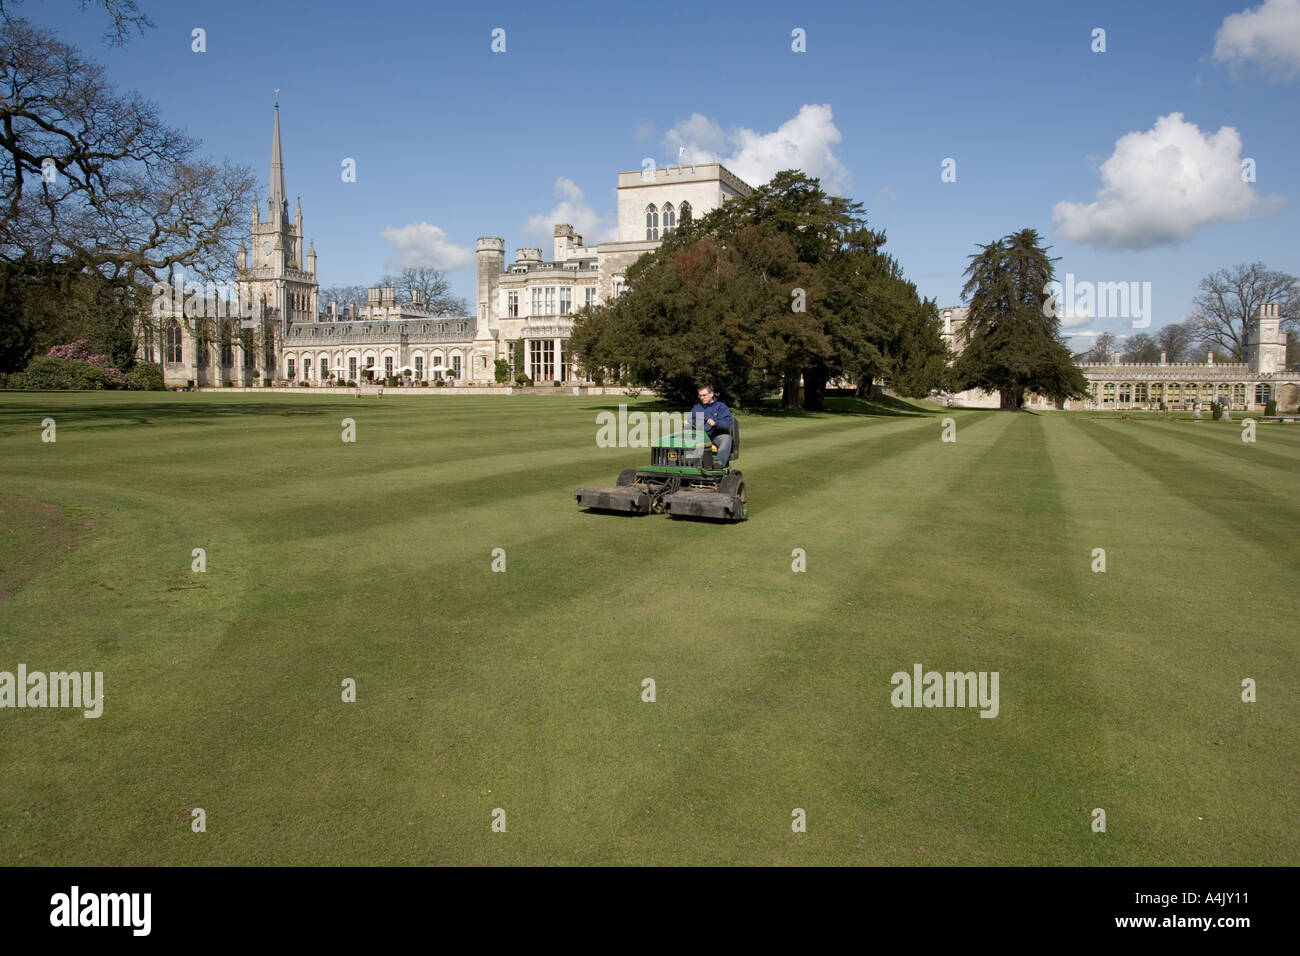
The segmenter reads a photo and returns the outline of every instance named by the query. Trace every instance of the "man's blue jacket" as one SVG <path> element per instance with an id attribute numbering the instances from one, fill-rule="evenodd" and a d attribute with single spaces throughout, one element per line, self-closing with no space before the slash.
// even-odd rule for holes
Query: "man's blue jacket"
<path id="1" fill-rule="evenodd" d="M 730 433 L 732 423 L 732 415 L 728 407 L 723 403 L 715 398 L 714 402 L 706 406 L 698 403 L 693 407 L 689 415 L 689 422 L 696 427 L 707 429 L 711 438 Z M 711 418 L 717 423 L 713 426 L 705 425 L 706 420 Z"/>

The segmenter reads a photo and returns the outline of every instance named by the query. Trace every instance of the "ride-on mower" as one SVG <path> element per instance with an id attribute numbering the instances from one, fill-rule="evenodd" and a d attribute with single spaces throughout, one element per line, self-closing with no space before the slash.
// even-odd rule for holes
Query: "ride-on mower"
<path id="1" fill-rule="evenodd" d="M 651 465 L 622 470 L 615 486 L 586 486 L 576 489 L 575 496 L 580 506 L 599 511 L 639 514 L 667 514 L 673 517 L 708 518 L 730 521 L 741 521 L 747 519 L 746 488 L 743 475 L 729 466 L 739 453 L 739 428 L 733 416 L 731 430 L 732 446 L 727 467 L 715 468 L 714 455 L 718 450 L 704 430 L 691 427 L 655 441 L 651 447 Z"/>

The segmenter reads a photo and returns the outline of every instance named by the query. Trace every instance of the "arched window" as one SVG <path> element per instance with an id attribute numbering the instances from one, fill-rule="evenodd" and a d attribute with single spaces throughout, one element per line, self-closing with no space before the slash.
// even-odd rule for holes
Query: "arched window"
<path id="1" fill-rule="evenodd" d="M 231 322 L 223 319 L 220 323 L 219 334 L 219 345 L 220 363 L 223 368 L 231 367 L 234 363 Z"/>
<path id="2" fill-rule="evenodd" d="M 683 201 L 680 206 L 678 213 L 680 224 L 684 226 L 688 224 L 692 221 L 692 209 L 689 201 Z"/>
<path id="3" fill-rule="evenodd" d="M 675 225 L 675 214 L 673 205 L 670 203 L 665 203 L 663 209 L 663 231 L 666 235 Z"/>
<path id="4" fill-rule="evenodd" d="M 423 380 L 423 376 L 424 360 L 423 355 L 416 355 L 414 364 L 415 372 L 415 378 L 418 380 Z"/>
<path id="5" fill-rule="evenodd" d="M 168 325 L 166 329 L 165 354 L 165 361 L 172 363 L 179 363 L 183 362 L 182 349 L 182 336 L 180 324 L 174 318 Z"/>
<path id="6" fill-rule="evenodd" d="M 657 207 L 653 204 L 649 204 L 646 208 L 646 240 L 657 240 L 659 237 L 659 220 Z"/>

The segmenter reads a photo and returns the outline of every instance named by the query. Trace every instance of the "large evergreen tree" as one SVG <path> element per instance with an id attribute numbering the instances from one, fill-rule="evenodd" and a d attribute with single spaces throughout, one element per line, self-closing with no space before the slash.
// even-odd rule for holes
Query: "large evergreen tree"
<path id="1" fill-rule="evenodd" d="M 765 185 L 668 234 L 658 250 L 639 259 L 627 270 L 628 291 L 617 300 L 576 315 L 572 346 L 589 374 L 624 373 L 675 401 L 693 400 L 696 383 L 707 378 L 727 400 L 752 405 L 779 388 L 785 408 L 798 406 L 802 388 L 804 408 L 821 409 L 826 384 L 839 376 L 867 389 L 875 378 L 884 378 L 906 394 L 923 395 L 940 382 L 946 356 L 933 303 L 923 302 L 894 259 L 881 251 L 885 234 L 868 229 L 859 203 L 825 194 L 816 179 L 788 169 Z"/>
<path id="2" fill-rule="evenodd" d="M 1086 392 L 1086 383 L 1061 335 L 1059 318 L 1048 302 L 1055 268 L 1035 229 L 1025 229 L 988 244 L 972 255 L 962 296 L 969 304 L 969 342 L 953 367 L 958 388 L 978 388 L 999 392 L 1002 409 L 1020 409 L 1029 390 L 1059 402 L 1071 397 L 1082 398 Z"/>

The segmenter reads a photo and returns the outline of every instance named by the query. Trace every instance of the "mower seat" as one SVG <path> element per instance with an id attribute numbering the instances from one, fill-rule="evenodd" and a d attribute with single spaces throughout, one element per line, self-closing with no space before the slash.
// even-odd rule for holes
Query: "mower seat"
<path id="1" fill-rule="evenodd" d="M 732 446 L 728 461 L 728 464 L 739 457 L 739 429 L 738 422 L 733 413 L 732 420 L 732 424 L 729 431 L 732 439 Z M 711 443 L 711 450 L 716 453 L 718 449 L 716 443 Z"/>

